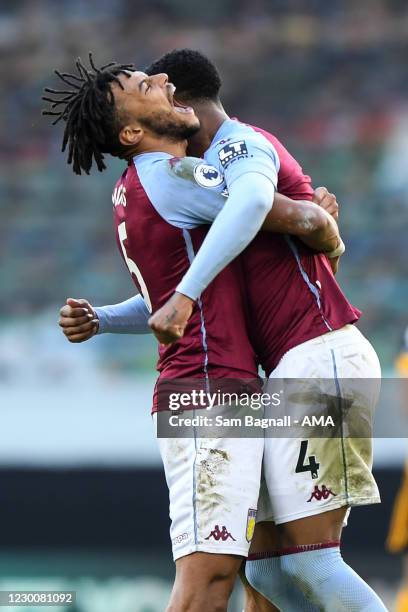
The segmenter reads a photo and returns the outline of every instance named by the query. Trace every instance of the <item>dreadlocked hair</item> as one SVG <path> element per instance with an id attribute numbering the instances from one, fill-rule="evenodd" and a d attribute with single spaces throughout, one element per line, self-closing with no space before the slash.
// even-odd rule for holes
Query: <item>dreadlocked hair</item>
<path id="1" fill-rule="evenodd" d="M 84 65 L 79 57 L 76 61 L 77 74 L 71 74 L 54 70 L 55 73 L 71 90 L 57 90 L 46 87 L 44 91 L 54 96 L 41 98 L 51 105 L 42 111 L 42 115 L 49 115 L 57 117 L 51 124 L 56 125 L 61 119 L 66 123 L 63 137 L 62 152 L 68 147 L 68 156 L 67 163 L 72 164 L 73 170 L 76 174 L 81 174 L 81 169 L 88 175 L 94 159 L 98 169 L 101 173 L 106 167 L 103 153 L 109 153 L 114 156 L 120 157 L 124 153 L 125 147 L 120 143 L 118 135 L 121 127 L 115 105 L 111 84 L 115 81 L 123 90 L 123 86 L 118 77 L 119 73 L 129 76 L 128 72 L 135 69 L 133 64 L 119 64 L 115 62 L 111 62 L 99 68 L 95 66 L 91 52 L 89 55 L 90 69 Z"/>

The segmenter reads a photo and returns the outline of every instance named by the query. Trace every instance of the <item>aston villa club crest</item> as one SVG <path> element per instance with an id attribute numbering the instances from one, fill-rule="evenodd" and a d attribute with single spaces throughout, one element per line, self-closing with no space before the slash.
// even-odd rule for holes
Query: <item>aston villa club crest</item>
<path id="1" fill-rule="evenodd" d="M 248 512 L 246 528 L 246 539 L 249 544 L 252 540 L 253 536 L 256 522 L 256 518 L 257 510 L 255 509 L 249 509 Z"/>

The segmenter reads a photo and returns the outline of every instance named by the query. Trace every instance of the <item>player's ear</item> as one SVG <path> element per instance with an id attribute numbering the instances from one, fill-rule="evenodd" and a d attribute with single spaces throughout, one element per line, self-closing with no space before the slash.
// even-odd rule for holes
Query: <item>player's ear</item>
<path id="1" fill-rule="evenodd" d="M 143 129 L 136 125 L 132 125 L 130 124 L 123 126 L 119 133 L 119 140 L 122 145 L 127 146 L 137 146 L 143 137 Z"/>

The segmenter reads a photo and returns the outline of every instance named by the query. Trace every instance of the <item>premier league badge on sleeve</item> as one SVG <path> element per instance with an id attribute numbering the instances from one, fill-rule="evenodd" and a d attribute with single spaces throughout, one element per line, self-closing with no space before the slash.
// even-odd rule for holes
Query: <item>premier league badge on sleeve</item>
<path id="1" fill-rule="evenodd" d="M 229 163 L 239 157 L 248 157 L 248 151 L 246 142 L 243 140 L 228 144 L 222 148 L 219 152 L 219 159 L 223 168 L 226 168 Z"/>
<path id="2" fill-rule="evenodd" d="M 201 163 L 194 168 L 194 177 L 197 183 L 201 186 L 207 188 L 212 188 L 220 186 L 223 183 L 224 179 L 223 175 L 213 166 Z"/>

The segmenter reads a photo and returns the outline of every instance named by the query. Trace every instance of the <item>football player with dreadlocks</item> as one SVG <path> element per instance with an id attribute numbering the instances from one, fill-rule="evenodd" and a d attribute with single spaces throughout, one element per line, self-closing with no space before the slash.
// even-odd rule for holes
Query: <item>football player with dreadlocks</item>
<path id="1" fill-rule="evenodd" d="M 199 125 L 191 105 L 174 102 L 174 91 L 163 74 L 151 76 L 114 67 L 109 69 L 121 83 L 96 71 L 84 81 L 76 97 L 83 98 L 62 117 L 69 122 L 71 111 L 77 120 L 65 134 L 64 144 L 70 143 L 69 156 L 77 173 L 81 168 L 88 172 L 94 156 L 100 170 L 104 160 L 98 154 L 108 152 L 131 161 L 113 193 L 118 239 L 123 256 L 143 296 L 147 308 L 155 312 L 151 323 L 162 340 L 179 339 L 174 345 L 161 350 L 159 365 L 161 376 L 179 377 L 183 358 L 188 357 L 191 376 L 244 378 L 254 374 L 254 356 L 241 323 L 242 287 L 235 282 L 241 271 L 227 265 L 251 240 L 261 226 L 278 231 L 294 230 L 286 218 L 303 206 L 304 215 L 317 214 L 312 204 L 277 206 L 270 212 L 279 166 L 277 151 L 265 134 L 255 134 L 253 129 L 238 123 L 240 141 L 225 134 L 232 126 L 217 102 L 218 128 L 214 141 L 218 167 L 192 158 L 179 159 L 185 154 L 185 138 L 198 131 Z M 222 440 L 224 456 L 231 456 L 229 470 L 216 469 L 218 496 L 239 481 L 241 488 L 235 507 L 241 510 L 233 516 L 216 503 L 210 517 L 204 509 L 208 502 L 190 482 L 200 480 L 200 471 L 209 462 L 208 444 L 186 441 L 185 456 L 193 459 L 182 466 L 168 441 L 159 441 L 170 490 L 174 555 L 177 560 L 176 581 L 169 610 L 225 610 L 239 562 L 234 555 L 245 556 L 247 548 L 242 538 L 256 492 L 260 470 L 259 447 L 240 441 Z M 266 356 L 266 370 L 298 344 L 319 362 L 323 346 L 343 364 L 342 342 L 352 346 L 362 355 L 372 351 L 367 342 L 346 328 L 358 316 L 345 299 L 324 262 L 313 260 L 316 256 L 287 240 L 283 245 L 264 244 L 263 251 L 269 257 L 274 246 L 286 280 L 285 291 L 297 286 L 298 300 L 288 294 L 289 308 L 305 308 L 301 326 L 290 329 L 292 337 L 284 336 L 278 350 Z M 294 591 L 300 574 L 314 603 L 324 610 L 384 610 L 375 594 L 341 561 L 336 540 L 299 543 L 287 553 L 284 575 L 291 580 Z M 347 504 L 375 502 L 376 489 L 367 465 L 365 497 L 345 498 L 343 493 L 310 512 L 300 498 L 297 520 L 330 509 L 328 521 L 320 520 L 320 526 L 337 536 Z M 104 102 L 109 106 L 106 112 L 116 116 L 117 137 L 110 151 L 106 142 L 92 137 L 82 125 L 96 120 L 105 130 Z M 324 231 L 319 227 L 320 249 L 338 254 L 339 237 L 327 217 Z M 287 527 L 290 496 L 296 510 L 298 501 L 286 491 L 280 496 L 273 519 Z M 325 291 L 324 304 L 310 282 L 307 261 L 323 280 Z M 97 109 L 87 102 L 89 87 L 105 88 L 105 101 L 94 95 Z M 159 310 L 177 286 L 189 297 L 169 304 Z M 328 575 L 316 585 L 314 566 L 324 564 Z M 288 472 L 289 480 L 297 478 L 306 493 L 306 464 L 298 476 Z M 308 234 L 303 226 L 303 241 L 316 247 L 316 228 Z M 308 340 L 327 335 L 328 329 L 341 331 L 312 346 L 306 346 Z M 302 522 L 304 537 L 316 538 L 316 528 Z M 282 609 L 314 609 L 288 601 Z M 194 502 L 188 518 L 180 512 L 191 498 Z M 215 220 L 207 236 L 197 226 Z M 298 538 L 292 522 L 289 518 L 289 538 Z M 274 294 L 267 281 L 261 293 Z M 370 353 L 369 367 L 376 368 L 375 356 Z M 165 252 L 173 255 L 171 271 Z M 209 188 L 198 197 L 198 185 Z M 269 313 L 255 313 L 262 322 Z M 190 262 L 192 268 L 178 285 Z M 223 525 L 220 538 L 214 525 Z M 186 528 L 182 538 L 176 528 Z M 116 121 L 108 121 L 105 126 L 114 126 Z M 354 608 L 344 605 L 355 600 Z M 227 201 L 221 198 L 228 188 Z M 208 262 L 203 275 L 204 257 Z M 256 300 L 250 289 L 250 301 Z M 231 494 L 226 498 L 234 506 Z"/>

